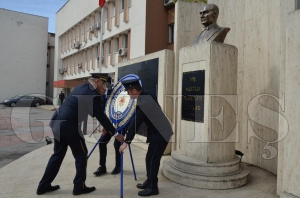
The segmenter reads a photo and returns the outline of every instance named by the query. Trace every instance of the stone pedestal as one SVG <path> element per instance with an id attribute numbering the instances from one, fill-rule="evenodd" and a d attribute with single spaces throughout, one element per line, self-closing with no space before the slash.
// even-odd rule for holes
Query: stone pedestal
<path id="1" fill-rule="evenodd" d="M 218 43 L 195 45 L 181 49 L 179 59 L 178 93 L 184 95 L 178 98 L 178 102 L 176 106 L 179 109 L 176 122 L 177 126 L 177 133 L 176 140 L 177 146 L 176 151 L 172 151 L 172 157 L 164 162 L 163 167 L 163 174 L 171 180 L 177 183 L 193 187 L 211 189 L 226 189 L 239 187 L 246 184 L 249 171 L 240 165 L 240 159 L 235 154 L 235 142 L 238 141 L 238 127 L 236 122 L 237 104 L 237 63 L 238 51 L 236 47 L 229 45 Z M 191 97 L 186 95 L 189 93 L 194 94 L 195 106 L 190 105 Z M 195 93 L 201 93 L 202 95 L 195 96 Z M 194 110 L 194 114 L 190 110 Z"/>
<path id="2" fill-rule="evenodd" d="M 118 63 L 114 66 L 116 67 L 115 74 L 116 77 L 115 82 L 125 75 L 132 73 L 137 74 L 142 80 L 143 85 L 146 90 L 157 93 L 157 98 L 158 102 L 166 116 L 171 120 L 171 124 L 172 128 L 176 128 L 173 124 L 173 105 L 172 101 L 174 81 L 174 52 L 170 50 L 162 50 L 157 52 L 153 53 L 140 57 L 128 60 L 128 61 Z M 142 148 L 146 150 L 148 149 L 148 145 L 146 142 L 147 137 L 137 134 L 136 134 L 134 139 L 133 144 Z M 156 71 L 158 76 L 150 75 L 154 69 L 153 65 L 146 65 L 151 61 L 155 59 L 158 59 L 158 70 Z M 172 145 L 169 143 L 163 155 L 168 155 L 171 153 L 171 149 Z M 133 69 L 138 65 L 142 65 L 145 66 L 149 67 L 142 70 Z M 157 83 L 155 90 L 150 90 L 152 84 Z M 129 69 L 128 73 L 124 72 L 125 68 Z M 153 79 L 158 79 L 158 83 Z M 171 97 L 165 97 L 169 95 Z"/>

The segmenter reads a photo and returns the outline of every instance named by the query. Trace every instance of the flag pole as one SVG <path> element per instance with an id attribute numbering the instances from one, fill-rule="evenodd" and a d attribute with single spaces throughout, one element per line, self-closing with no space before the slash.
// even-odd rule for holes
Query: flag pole
<path id="1" fill-rule="evenodd" d="M 121 151 L 120 156 L 120 162 L 121 166 L 120 179 L 120 198 L 123 198 L 123 167 L 124 169 L 123 164 L 123 154 Z M 121 147 L 123 143 L 124 142 L 121 142 Z"/>
<path id="2" fill-rule="evenodd" d="M 106 0 L 99 0 L 99 5 L 101 8 L 101 13 L 100 28 L 100 39 L 99 46 L 100 44 L 99 57 L 99 71 L 101 74 L 102 64 L 102 55 L 103 53 L 104 55 L 102 46 L 103 38 L 103 25 L 104 19 L 103 21 L 104 16 L 103 18 L 104 14 L 104 5 L 106 2 Z M 100 127 L 100 122 L 99 125 Z"/>
<path id="3" fill-rule="evenodd" d="M 95 149 L 98 144 L 100 144 L 100 143 L 104 136 L 102 134 L 99 139 L 98 139 L 96 143 L 88 155 L 87 159 L 88 158 L 89 160 L 89 158 Z"/>
<path id="4" fill-rule="evenodd" d="M 99 71 L 101 74 L 102 64 L 102 56 L 103 58 L 102 54 L 104 54 L 103 51 L 102 45 L 103 39 L 103 19 L 104 13 L 104 9 L 102 6 L 101 11 L 101 19 L 100 34 L 100 45 L 99 60 L 100 64 L 99 65 Z"/>
<path id="5" fill-rule="evenodd" d="M 130 144 L 128 144 L 129 151 L 132 165 L 133 172 L 134 174 L 134 179 L 137 180 L 136 175 L 136 173 L 134 163 L 131 149 Z"/>

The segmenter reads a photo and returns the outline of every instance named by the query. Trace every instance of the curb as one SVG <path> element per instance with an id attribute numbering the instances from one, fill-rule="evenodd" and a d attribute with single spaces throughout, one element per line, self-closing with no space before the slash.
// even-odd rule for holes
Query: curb
<path id="1" fill-rule="evenodd" d="M 55 111 L 60 107 L 56 107 L 52 105 L 42 105 L 38 107 L 38 108 L 50 111 Z"/>

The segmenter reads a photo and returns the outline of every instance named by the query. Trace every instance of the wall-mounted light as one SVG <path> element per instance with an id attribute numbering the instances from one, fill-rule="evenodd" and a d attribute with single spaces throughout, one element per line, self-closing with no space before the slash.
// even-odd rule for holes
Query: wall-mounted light
<path id="1" fill-rule="evenodd" d="M 240 163 L 244 154 L 241 152 L 241 151 L 235 150 L 235 154 L 239 156 L 240 156 Z"/>

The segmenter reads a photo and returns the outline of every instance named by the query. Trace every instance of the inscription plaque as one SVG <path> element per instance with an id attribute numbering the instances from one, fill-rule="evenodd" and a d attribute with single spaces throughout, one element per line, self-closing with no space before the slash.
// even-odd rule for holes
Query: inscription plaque
<path id="1" fill-rule="evenodd" d="M 196 71 L 186 72 L 183 73 L 182 84 L 182 100 L 181 119 L 184 120 L 203 123 L 204 121 L 204 109 L 205 77 L 205 70 L 200 70 Z"/>
<path id="2" fill-rule="evenodd" d="M 142 82 L 142 86 L 144 90 L 150 92 L 155 95 L 157 96 L 158 84 L 158 69 L 159 59 L 157 58 L 141 62 L 118 68 L 118 80 L 121 80 L 120 79 L 128 74 L 135 74 L 139 76 Z M 145 123 L 143 123 L 137 133 L 138 134 L 143 136 L 147 136 L 147 127 Z"/>

